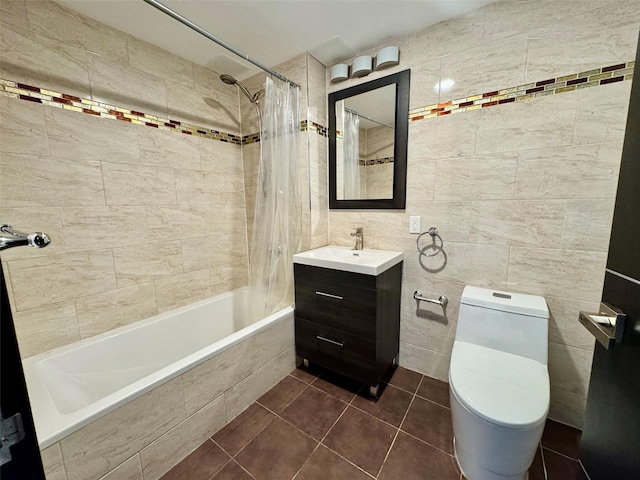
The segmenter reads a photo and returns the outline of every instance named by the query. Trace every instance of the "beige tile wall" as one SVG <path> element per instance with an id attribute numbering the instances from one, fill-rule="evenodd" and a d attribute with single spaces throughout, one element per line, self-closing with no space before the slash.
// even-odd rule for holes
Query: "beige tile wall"
<path id="1" fill-rule="evenodd" d="M 350 227 L 364 226 L 365 247 L 399 249 L 405 252 L 401 330 L 400 364 L 446 381 L 459 301 L 465 283 L 546 296 L 551 314 L 549 329 L 549 367 L 552 399 L 550 417 L 578 427 L 582 425 L 594 340 L 577 322 L 578 311 L 596 308 L 600 299 L 631 81 L 410 123 L 407 207 L 405 211 L 331 211 L 329 215 L 329 242 L 351 246 Z M 633 60 L 635 53 L 640 16 L 637 0 L 613 0 L 609 2 L 530 0 L 522 2 L 502 1 L 390 43 L 400 45 L 400 66 L 328 87 L 330 92 L 408 68 L 411 72 L 411 108 Z M 421 215 L 423 230 L 436 225 L 445 242 L 445 255 L 419 261 L 413 235 L 408 234 L 408 216 Z M 411 293 L 419 288 L 427 295 L 447 295 L 451 301 L 444 314 L 440 308 L 422 303 L 418 309 Z M 448 77 L 457 82 L 450 91 L 441 91 L 435 86 Z"/>
<path id="2" fill-rule="evenodd" d="M 247 240 L 242 155 L 241 146 L 154 129 L 4 97 L 0 99 L 0 134 L 0 213 L 2 221 L 24 231 L 44 230 L 52 237 L 52 244 L 44 250 L 19 249 L 3 252 L 2 257 L 12 293 L 14 316 L 22 356 L 29 356 L 157 314 L 247 284 Z M 242 132 L 238 91 L 220 82 L 216 74 L 49 1 L 3 0 L 0 34 L 1 77 L 149 113 L 153 113 L 235 134 Z"/>
<path id="3" fill-rule="evenodd" d="M 24 230 L 44 230 L 54 241 L 46 250 L 22 249 L 2 252 L 22 356 L 33 355 L 247 284 L 247 215 L 244 186 L 252 199 L 256 174 L 243 166 L 243 149 L 239 146 L 85 115 L 3 97 L 0 101 L 0 213 L 2 220 Z M 237 134 L 258 131 L 254 106 L 239 103 L 238 91 L 218 81 L 218 75 L 50 2 L 2 1 L 1 77 Z M 42 451 L 48 479 L 157 479 L 294 368 L 293 325 L 291 317 L 85 427 Z M 306 244 L 327 242 L 326 143 L 314 132 L 300 134 L 301 206 L 307 208 Z M 312 117 L 323 125 L 325 114 L 324 66 L 304 54 L 277 68 L 302 85 L 301 111 L 307 120 L 307 98 L 313 99 Z M 259 143 L 245 147 L 244 164 L 257 166 Z M 307 77 L 316 90 L 308 98 Z"/>
<path id="4" fill-rule="evenodd" d="M 368 165 L 359 169 L 364 174 L 360 184 L 364 183 L 364 189 L 361 189 L 361 195 L 364 191 L 364 198 L 391 198 L 393 194 L 393 163 L 380 164 Z M 360 138 L 360 151 L 361 159 L 370 160 L 380 159 L 388 157 L 393 157 L 393 146 L 394 142 L 393 133 L 393 129 L 382 126 L 365 129 L 361 131 Z"/>

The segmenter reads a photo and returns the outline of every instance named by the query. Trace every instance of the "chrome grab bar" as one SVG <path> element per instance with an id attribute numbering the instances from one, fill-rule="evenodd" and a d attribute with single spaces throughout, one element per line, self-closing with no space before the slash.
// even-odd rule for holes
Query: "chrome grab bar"
<path id="1" fill-rule="evenodd" d="M 50 244 L 50 238 L 46 233 L 40 232 L 35 232 L 30 234 L 26 234 L 13 229 L 13 227 L 7 224 L 2 224 L 0 227 L 0 232 L 10 235 L 8 236 L 0 236 L 0 250 L 2 250 L 18 246 L 28 246 L 38 248 L 43 248 Z"/>
<path id="2" fill-rule="evenodd" d="M 318 335 L 315 337 L 319 340 L 323 341 L 342 347 L 344 346 L 344 343 L 329 339 L 320 335 Z"/>
<path id="3" fill-rule="evenodd" d="M 437 300 L 428 298 L 422 296 L 422 292 L 418 290 L 416 291 L 415 291 L 413 296 L 415 300 L 419 301 L 423 301 L 435 304 L 440 305 L 444 308 L 446 307 L 448 303 L 448 299 L 445 295 L 441 295 Z"/>
<path id="4" fill-rule="evenodd" d="M 341 300 L 345 299 L 341 296 L 336 295 L 318 291 L 315 291 L 316 295 L 327 297 L 340 300 Z"/>

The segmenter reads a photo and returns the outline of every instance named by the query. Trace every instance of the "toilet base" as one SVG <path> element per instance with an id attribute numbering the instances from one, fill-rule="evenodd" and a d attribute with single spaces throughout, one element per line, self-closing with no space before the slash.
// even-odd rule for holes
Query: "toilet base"
<path id="1" fill-rule="evenodd" d="M 463 468 L 459 460 L 456 449 L 456 441 L 454 436 L 453 444 L 454 442 L 454 457 L 460 471 L 466 480 L 528 480 L 529 476 L 527 471 L 523 474 L 519 474 L 510 476 L 506 476 L 497 474 L 488 470 L 483 470 L 479 468 L 473 469 L 474 471 L 471 472 Z"/>

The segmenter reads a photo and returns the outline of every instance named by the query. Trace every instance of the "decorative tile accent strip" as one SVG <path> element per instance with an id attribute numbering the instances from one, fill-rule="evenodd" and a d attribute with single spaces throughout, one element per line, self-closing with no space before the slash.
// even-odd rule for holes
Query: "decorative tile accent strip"
<path id="1" fill-rule="evenodd" d="M 328 137 L 328 128 L 323 126 L 322 125 L 312 121 L 310 122 L 307 120 L 300 121 L 301 131 L 305 131 L 309 130 L 314 131 L 319 135 L 323 137 Z"/>
<path id="2" fill-rule="evenodd" d="M 632 80 L 635 61 L 613 65 L 587 71 L 508 88 L 418 108 L 409 111 L 409 120 L 413 121 L 459 113 L 523 100 L 561 93 L 628 80 Z"/>
<path id="3" fill-rule="evenodd" d="M 369 166 L 381 164 L 392 163 L 394 162 L 394 157 L 386 157 L 382 158 L 372 159 L 367 160 L 363 159 L 359 159 L 359 165 L 364 166 Z"/>
<path id="4" fill-rule="evenodd" d="M 243 145 L 260 142 L 260 132 L 243 136 L 222 132 L 209 128 L 160 117 L 103 103 L 8 80 L 0 79 L 0 95 L 50 106 L 104 118 L 108 118 L 158 129 L 167 130 L 183 134 L 196 136 L 238 145 Z M 328 137 L 327 128 L 312 121 L 309 127 L 307 119 L 300 122 L 300 131 L 310 130 L 315 131 L 322 137 Z"/>

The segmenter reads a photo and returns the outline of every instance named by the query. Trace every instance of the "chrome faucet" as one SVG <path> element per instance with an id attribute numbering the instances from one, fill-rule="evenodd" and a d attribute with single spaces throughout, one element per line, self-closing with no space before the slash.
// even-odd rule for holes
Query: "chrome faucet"
<path id="1" fill-rule="evenodd" d="M 11 248 L 17 246 L 29 246 L 39 248 L 44 248 L 50 243 L 50 239 L 46 233 L 38 232 L 27 234 L 15 230 L 9 225 L 3 223 L 0 227 L 0 232 L 3 234 L 8 234 L 8 236 L 4 235 L 0 236 L 0 250 Z"/>
<path id="2" fill-rule="evenodd" d="M 351 250 L 362 250 L 363 248 L 363 228 L 361 227 L 355 227 L 354 229 L 355 231 L 350 234 L 352 237 L 356 237 L 356 242 L 355 247 Z"/>

